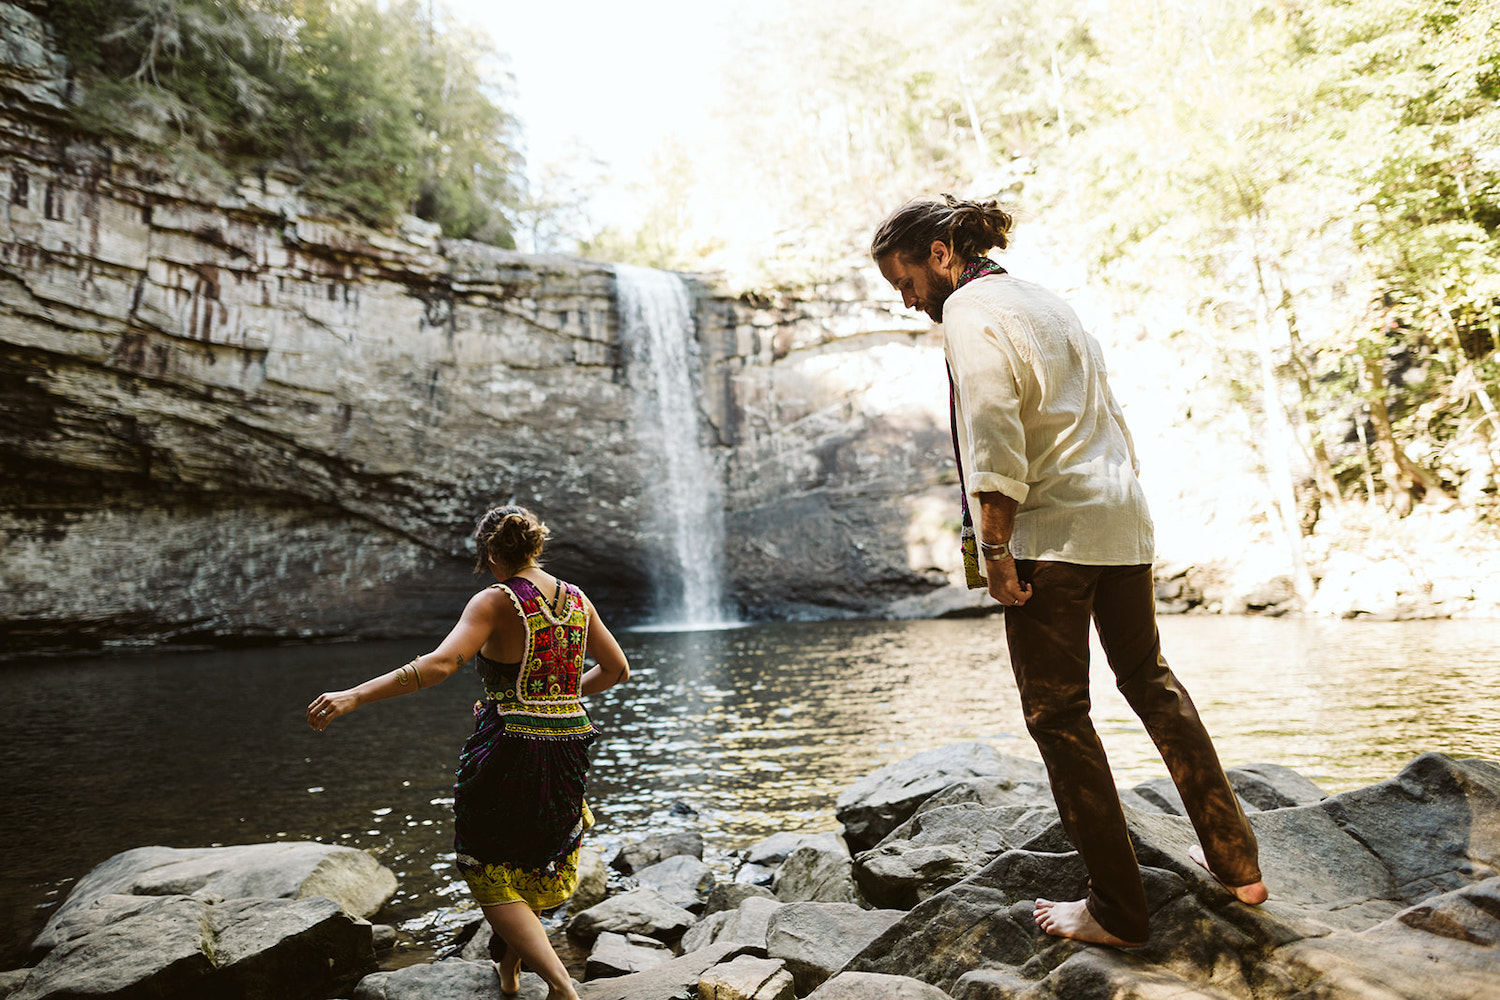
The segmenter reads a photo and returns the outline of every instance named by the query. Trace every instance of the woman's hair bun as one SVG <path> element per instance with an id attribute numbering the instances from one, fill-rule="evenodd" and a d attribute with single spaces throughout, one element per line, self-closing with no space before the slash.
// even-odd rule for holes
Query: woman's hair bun
<path id="1" fill-rule="evenodd" d="M 488 569 L 491 562 L 507 568 L 518 569 L 538 559 L 550 535 L 548 527 L 529 509 L 516 505 L 505 505 L 491 508 L 476 521 L 474 537 L 476 544 L 476 573 Z"/>

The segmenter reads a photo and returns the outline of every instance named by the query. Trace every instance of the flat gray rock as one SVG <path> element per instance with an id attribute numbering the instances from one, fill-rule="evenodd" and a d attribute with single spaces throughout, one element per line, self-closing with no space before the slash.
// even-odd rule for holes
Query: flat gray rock
<path id="1" fill-rule="evenodd" d="M 77 883 L 33 944 L 33 957 L 39 957 L 58 943 L 56 928 L 76 911 L 90 907 L 98 898 L 107 895 L 163 896 L 205 893 L 221 898 L 297 899 L 320 896 L 332 899 L 354 917 L 370 917 L 395 894 L 396 876 L 366 852 L 346 847 L 309 842 L 281 842 L 216 848 L 143 847 L 123 852 L 105 860 Z"/>
<path id="2" fill-rule="evenodd" d="M 1225 773 L 1240 799 L 1251 804 L 1258 810 L 1268 810 L 1317 804 L 1329 795 L 1310 780 L 1289 767 L 1272 763 L 1256 763 L 1227 769 Z"/>
<path id="3" fill-rule="evenodd" d="M 637 871 L 635 876 L 639 885 L 657 890 L 665 898 L 676 905 L 695 913 L 701 913 L 705 909 L 707 895 L 715 887 L 715 877 L 711 869 L 698 858 L 685 854 L 673 856 Z"/>
<path id="4" fill-rule="evenodd" d="M 585 979 L 589 981 L 641 972 L 665 963 L 674 957 L 670 949 L 656 939 L 638 934 L 621 934 L 604 931 L 596 937 L 585 966 Z"/>
<path id="5" fill-rule="evenodd" d="M 816 988 L 906 914 L 892 910 L 869 910 L 845 903 L 799 902 L 782 905 L 771 914 L 766 935 L 766 957 L 784 959 L 796 982 L 798 992 L 804 994 Z"/>
<path id="6" fill-rule="evenodd" d="M 809 846 L 832 851 L 841 851 L 847 856 L 850 852 L 837 833 L 831 831 L 819 833 L 778 832 L 750 846 L 744 853 L 744 860 L 748 863 L 768 867 L 774 867 L 782 863 L 794 851 L 803 846 Z"/>
<path id="7" fill-rule="evenodd" d="M 851 872 L 864 897 L 879 907 L 907 909 L 981 870 L 1003 852 L 1023 847 L 1058 824 L 1056 809 L 1050 806 L 1012 805 L 988 806 L 975 802 L 960 802 L 932 807 L 926 805 L 894 830 L 873 849 L 856 857 Z"/>
<path id="8" fill-rule="evenodd" d="M 376 973 L 361 979 L 350 1000 L 545 1000 L 549 991 L 544 980 L 532 973 L 522 972 L 520 991 L 511 999 L 501 993 L 498 975 L 490 961 L 475 962 L 449 958 L 440 962 L 409 966 L 395 971 Z"/>
<path id="9" fill-rule="evenodd" d="M 580 1000 L 695 1000 L 699 980 L 707 970 L 729 961 L 741 953 L 741 949 L 732 945 L 715 944 L 702 949 L 695 950 L 647 971 L 583 984 L 577 990 Z"/>
<path id="10" fill-rule="evenodd" d="M 688 855 L 701 860 L 704 848 L 702 837 L 697 832 L 679 831 L 668 831 L 651 834 L 641 840 L 624 845 L 610 862 L 610 866 L 624 874 L 629 875 L 674 856 Z"/>
<path id="11" fill-rule="evenodd" d="M 836 816 L 844 826 L 844 836 L 851 851 L 869 850 L 895 827 L 911 815 L 927 798 L 957 782 L 979 778 L 1004 779 L 1013 781 L 1038 780 L 1046 776 L 1042 765 L 1036 761 L 1004 756 L 985 743 L 969 742 L 936 748 L 885 766 L 861 779 L 840 795 L 836 804 Z"/>
<path id="12" fill-rule="evenodd" d="M 767 887 L 735 882 L 720 882 L 715 884 L 708 894 L 704 911 L 706 915 L 721 911 L 736 909 L 743 900 L 752 897 L 775 898 L 773 894 Z"/>
<path id="13" fill-rule="evenodd" d="M 568 935 L 591 943 L 599 933 L 606 931 L 622 934 L 639 933 L 664 941 L 676 940 L 696 922 L 693 914 L 667 899 L 654 889 L 638 888 L 609 898 L 593 907 L 573 916 L 567 927 Z"/>
<path id="14" fill-rule="evenodd" d="M 698 985 L 698 1000 L 795 1000 L 794 979 L 782 961 L 741 955 L 730 962 L 712 967 L 701 976 Z"/>
<path id="15" fill-rule="evenodd" d="M 843 848 L 832 849 L 816 846 L 803 846 L 794 850 L 777 871 L 772 883 L 772 889 L 777 899 L 787 902 L 808 901 L 847 903 L 863 905 L 865 900 L 854 880 L 853 863 Z"/>
<path id="16" fill-rule="evenodd" d="M 927 983 L 907 977 L 874 973 L 844 972 L 832 977 L 808 995 L 807 1000 L 952 1000 L 948 994 Z"/>

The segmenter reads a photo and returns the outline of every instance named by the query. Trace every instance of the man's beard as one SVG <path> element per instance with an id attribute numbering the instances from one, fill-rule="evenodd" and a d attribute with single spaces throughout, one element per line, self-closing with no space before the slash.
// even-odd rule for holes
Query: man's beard
<path id="1" fill-rule="evenodd" d="M 936 323 L 942 323 L 943 306 L 946 300 L 955 291 L 955 284 L 947 272 L 936 269 L 930 264 L 926 265 L 927 274 L 927 299 L 935 301 L 924 302 L 928 316 Z"/>

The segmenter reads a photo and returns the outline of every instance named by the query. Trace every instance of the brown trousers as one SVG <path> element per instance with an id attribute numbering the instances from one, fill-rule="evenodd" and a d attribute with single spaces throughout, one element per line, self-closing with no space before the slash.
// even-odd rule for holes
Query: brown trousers
<path id="1" fill-rule="evenodd" d="M 1019 578 L 1033 586 L 1033 596 L 1022 606 L 1005 609 L 1007 639 L 1026 724 L 1045 762 L 1064 832 L 1080 854 L 1091 877 L 1087 908 L 1105 930 L 1130 943 L 1144 943 L 1149 935 L 1149 917 L 1143 884 L 1105 752 L 1090 719 L 1088 623 L 1092 617 L 1118 687 L 1154 741 L 1180 794 L 1212 871 L 1229 886 L 1260 881 L 1257 843 L 1193 703 L 1161 654 L 1150 565 L 1100 566 L 1025 560 L 1016 562 Z"/>

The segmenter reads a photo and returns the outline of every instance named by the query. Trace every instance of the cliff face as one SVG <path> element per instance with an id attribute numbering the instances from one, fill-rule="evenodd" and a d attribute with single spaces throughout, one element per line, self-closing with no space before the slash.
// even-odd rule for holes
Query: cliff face
<path id="1" fill-rule="evenodd" d="M 0 623 L 8 648 L 225 637 L 433 633 L 449 625 L 478 581 L 469 574 L 468 530 L 484 506 L 513 499 L 542 511 L 556 533 L 551 565 L 624 620 L 649 612 L 648 561 L 659 557 L 644 525 L 660 473 L 637 445 L 628 344 L 621 341 L 612 268 L 573 258 L 529 256 L 445 240 L 416 223 L 391 234 L 322 216 L 279 177 L 221 185 L 183 177 L 142 151 L 90 142 L 67 128 L 62 70 L 34 16 L 0 3 L 4 49 L 0 236 Z M 716 297 L 695 282 L 706 437 L 726 500 L 728 598 L 760 615 L 867 614 L 944 582 L 906 531 L 913 506 L 946 464 L 945 393 L 906 371 L 941 370 L 940 349 L 920 334 L 889 315 L 866 305 L 858 289 L 835 290 L 826 301 L 769 303 Z M 910 407 L 891 407 L 891 392 L 912 392 Z"/>

